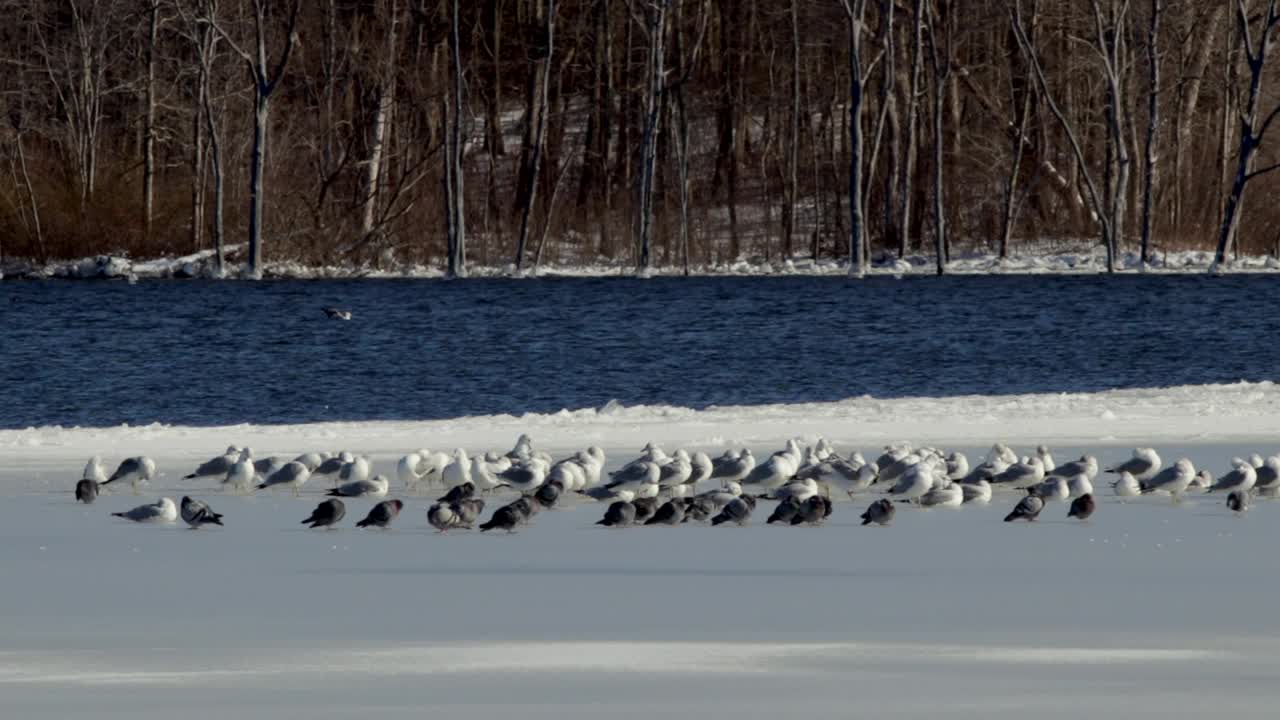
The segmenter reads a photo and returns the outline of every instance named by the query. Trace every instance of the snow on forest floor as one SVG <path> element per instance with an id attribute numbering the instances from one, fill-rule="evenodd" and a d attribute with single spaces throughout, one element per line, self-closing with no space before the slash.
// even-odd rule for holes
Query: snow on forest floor
<path id="1" fill-rule="evenodd" d="M 38 266 L 15 262 L 0 268 L 0 278 L 15 277 L 81 279 L 135 279 L 213 277 L 213 250 L 208 250 L 181 257 L 136 260 L 110 255 Z M 1003 260 L 995 253 L 978 251 L 954 253 L 946 269 L 950 274 L 1096 274 L 1105 272 L 1105 257 L 1101 250 L 1086 248 L 1071 251 L 1051 250 L 1035 253 L 1013 254 Z M 379 278 L 441 278 L 445 276 L 443 265 L 402 264 L 393 258 L 379 266 L 319 266 L 290 261 L 266 262 L 264 275 L 273 278 L 310 279 Z M 848 273 L 847 261 L 831 259 L 815 261 L 808 258 L 774 262 L 742 259 L 734 262 L 690 265 L 691 276 L 768 276 L 781 275 L 842 276 Z M 592 277 L 635 276 L 635 263 L 625 260 L 610 261 L 602 258 L 580 262 L 550 263 L 517 274 L 513 266 L 468 266 L 472 277 Z M 1191 274 L 1208 272 L 1213 264 L 1212 251 L 1160 252 L 1144 271 L 1161 274 Z M 910 255 L 900 259 L 886 257 L 872 263 L 868 274 L 891 276 L 935 274 L 936 268 L 932 255 Z M 1260 273 L 1280 270 L 1280 262 L 1272 255 L 1242 256 L 1219 270 L 1231 273 Z M 1118 258 L 1119 271 L 1143 271 L 1138 252 L 1126 252 Z M 653 276 L 683 276 L 684 266 L 673 262 L 656 267 L 646 274 Z M 226 250 L 233 262 L 243 245 L 233 245 Z"/>
<path id="2" fill-rule="evenodd" d="M 580 501 L 540 515 L 518 534 L 433 533 L 424 518 L 428 497 L 410 497 L 391 531 L 354 530 L 373 500 L 350 500 L 342 529 L 309 531 L 299 526 L 324 489 L 241 497 L 177 478 L 230 443 L 251 444 L 260 455 L 339 447 L 372 454 L 376 471 L 390 473 L 399 453 L 421 446 L 506 449 L 521 430 L 553 453 L 595 442 L 606 447 L 612 468 L 634 455 L 645 439 L 712 452 L 741 443 L 765 454 L 791 436 L 832 438 L 840 451 L 873 450 L 887 440 L 913 439 L 981 455 L 993 441 L 1051 444 L 1060 461 L 1091 451 L 1105 464 L 1125 458 L 1133 444 L 1152 442 L 1168 461 L 1183 455 L 1221 475 L 1233 455 L 1280 452 L 1275 386 L 1241 385 L 1076 395 L 887 400 L 701 411 L 619 407 L 542 416 L 282 427 L 52 429 L 0 431 L 0 561 L 7 574 L 0 598 L 0 716 L 20 718 L 125 717 L 421 717 L 423 708 L 461 718 L 714 716 L 903 717 L 1272 717 L 1280 692 L 1273 681 L 1280 639 L 1267 611 L 1280 586 L 1268 548 L 1280 545 L 1280 503 L 1261 501 L 1243 518 L 1232 517 L 1216 496 L 1193 496 L 1179 506 L 1152 496 L 1123 504 L 1105 494 L 1090 523 L 1066 522 L 1064 505 L 1053 503 L 1035 525 L 1001 523 L 1016 494 L 998 494 L 990 506 L 944 510 L 901 509 L 890 528 L 859 528 L 857 517 L 869 499 L 839 503 L 824 528 L 765 527 L 765 502 L 749 527 L 599 528 L 600 505 Z M 164 474 L 144 496 L 110 492 L 90 506 L 75 505 L 69 492 L 88 454 L 101 453 L 111 462 L 142 451 L 155 456 Z M 226 516 L 226 527 L 191 532 L 183 526 L 139 526 L 108 516 L 160 494 L 201 496 Z"/>

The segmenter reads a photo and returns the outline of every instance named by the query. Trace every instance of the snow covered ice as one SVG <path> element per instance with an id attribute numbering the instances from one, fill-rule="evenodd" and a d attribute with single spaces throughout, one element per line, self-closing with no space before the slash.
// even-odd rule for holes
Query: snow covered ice
<path id="1" fill-rule="evenodd" d="M 1134 711 L 1167 717 L 1270 717 L 1280 693 L 1270 681 L 1280 645 L 1266 612 L 1280 585 L 1267 550 L 1280 542 L 1280 505 L 1260 499 L 1245 517 L 1235 518 L 1222 497 L 1191 493 L 1180 506 L 1159 495 L 1118 501 L 1099 475 L 1097 511 L 1088 523 L 1066 520 L 1067 504 L 1051 502 L 1035 524 L 1002 524 L 1019 494 L 997 491 L 990 505 L 925 510 L 901 506 L 890 527 L 859 527 L 858 515 L 876 494 L 837 499 L 835 512 L 820 529 L 765 527 L 766 500 L 747 527 L 600 528 L 605 503 L 571 500 L 563 509 L 542 512 L 517 533 L 436 532 L 425 521 L 431 497 L 390 492 L 407 503 L 390 531 L 354 529 L 378 498 L 353 498 L 339 530 L 309 530 L 299 525 L 332 482 L 291 492 L 221 493 L 218 481 L 180 479 L 231 442 L 279 455 L 339 446 L 371 455 L 375 472 L 392 473 L 400 455 L 422 445 L 504 450 L 523 431 L 556 457 L 591 442 L 604 446 L 612 471 L 650 440 L 713 454 L 744 445 L 765 458 L 788 438 L 826 436 L 844 453 L 905 439 L 948 446 L 978 459 L 996 438 L 1026 453 L 1044 441 L 1061 461 L 1094 452 L 1104 468 L 1127 459 L 1139 443 L 1224 474 L 1233 456 L 1274 452 L 1276 387 L 1240 385 L 1076 395 L 886 400 L 692 411 L 675 408 L 634 408 L 423 422 L 208 428 L 166 427 L 0 431 L 0 561 L 7 572 L 0 604 L 0 716 L 16 718 L 370 716 L 420 718 L 424 709 L 463 718 L 708 716 L 771 717 L 793 712 L 815 717 L 1130 717 Z M 85 507 L 70 495 L 87 457 L 141 454 L 154 457 L 161 473 L 139 497 L 122 488 Z M 183 524 L 141 526 L 109 516 L 164 494 L 211 500 L 227 526 L 191 531 Z"/>

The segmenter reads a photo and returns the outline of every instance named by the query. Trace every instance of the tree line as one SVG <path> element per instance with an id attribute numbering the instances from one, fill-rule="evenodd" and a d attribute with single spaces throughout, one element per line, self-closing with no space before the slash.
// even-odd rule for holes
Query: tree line
<path id="1" fill-rule="evenodd" d="M 213 249 L 220 268 L 232 246 L 255 276 L 273 258 L 330 264 L 441 263 L 457 277 L 473 264 L 525 267 L 547 261 L 632 263 L 640 269 L 800 258 L 846 258 L 854 275 L 878 257 L 932 255 L 941 274 L 952 251 L 985 250 L 1005 256 L 1084 238 L 1097 243 L 1113 268 L 1125 250 L 1149 259 L 1168 249 L 1211 249 L 1220 263 L 1241 252 L 1280 254 L 1277 153 L 1265 139 L 1280 110 L 1273 45 L 1280 27 L 1276 0 L 354 0 L 0 0 L 6 23 L 0 30 L 0 256 L 53 260 L 96 254 L 173 255 Z"/>

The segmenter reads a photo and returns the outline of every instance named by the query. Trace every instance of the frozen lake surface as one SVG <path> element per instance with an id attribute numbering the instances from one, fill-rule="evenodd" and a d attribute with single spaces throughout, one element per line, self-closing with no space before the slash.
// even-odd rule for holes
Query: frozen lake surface
<path id="1" fill-rule="evenodd" d="M 175 478 L 231 442 L 250 442 L 261 455 L 334 445 L 374 453 L 375 471 L 390 472 L 400 447 L 508 448 L 519 426 L 554 454 L 598 439 L 614 467 L 632 456 L 645 436 L 712 452 L 743 442 L 762 454 L 822 426 L 841 451 L 869 450 L 899 432 L 980 455 L 995 437 L 1022 445 L 1050 441 L 1060 461 L 1093 451 L 1104 465 L 1128 457 L 1133 433 L 1151 436 L 1168 462 L 1182 454 L 1221 475 L 1233 454 L 1275 451 L 1274 387 L 1262 385 L 1062 397 L 920 401 L 744 410 L 464 419 L 426 423 L 266 427 L 0 431 L 0 563 L 7 577 L 0 599 L 0 716 L 25 718 L 421 717 L 423 710 L 455 717 L 646 718 L 657 716 L 991 718 L 1272 717 L 1280 694 L 1274 682 L 1280 639 L 1267 611 L 1280 586 L 1269 549 L 1280 544 L 1280 503 L 1261 501 L 1242 519 L 1231 516 L 1217 497 L 1194 496 L 1179 506 L 1153 496 L 1121 505 L 1098 484 L 1101 506 L 1090 523 L 1067 522 L 1065 505 L 1053 503 L 1033 525 L 1001 523 L 1017 495 L 998 495 L 990 506 L 943 510 L 901 509 L 891 528 L 859 528 L 857 516 L 871 498 L 839 503 L 824 528 L 765 527 L 769 503 L 762 503 L 750 527 L 598 528 L 603 506 L 587 502 L 543 513 L 517 534 L 435 533 L 425 522 L 426 497 L 410 497 L 392 531 L 354 530 L 373 500 L 350 500 L 342 529 L 310 532 L 299 525 L 323 490 L 309 485 L 300 499 L 285 494 L 238 497 Z M 153 453 L 165 475 L 143 498 L 118 491 L 87 507 L 73 503 L 69 492 L 88 453 L 101 452 L 114 462 L 128 450 Z M 183 526 L 139 526 L 108 516 L 160 494 L 201 496 L 226 516 L 227 527 L 191 532 Z"/>
<path id="2" fill-rule="evenodd" d="M 25 281 L 0 283 L 0 428 L 167 423 L 198 426 L 376 420 L 414 420 L 601 407 L 609 402 L 689 406 L 816 402 L 868 395 L 882 398 L 1061 392 L 1275 379 L 1274 362 L 1258 348 L 1280 331 L 1280 316 L 1259 310 L 1280 305 L 1280 283 L 1270 276 L 1160 276 L 873 278 L 862 281 L 818 277 L 493 280 L 459 282 L 372 280 L 335 281 L 82 283 Z M 350 309 L 352 322 L 330 321 L 320 312 L 324 305 Z"/>

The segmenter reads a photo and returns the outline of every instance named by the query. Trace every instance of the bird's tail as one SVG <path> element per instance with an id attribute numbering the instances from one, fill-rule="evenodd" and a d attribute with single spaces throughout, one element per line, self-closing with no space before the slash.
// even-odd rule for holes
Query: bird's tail
<path id="1" fill-rule="evenodd" d="M 712 525 L 717 526 L 727 521 L 728 518 L 723 515 L 718 515 L 712 519 Z"/>
<path id="2" fill-rule="evenodd" d="M 304 520 L 299 523 L 305 525 L 313 522 L 313 518 L 309 518 Z"/>
<path id="3" fill-rule="evenodd" d="M 1004 522 L 1010 522 L 1018 518 L 1018 514 L 1015 512 L 1011 512 L 1004 518 Z"/>
<path id="4" fill-rule="evenodd" d="M 332 489 L 327 492 L 326 495 L 336 497 L 342 497 L 342 495 L 338 489 Z"/>
<path id="5" fill-rule="evenodd" d="M 183 479 L 187 479 L 187 480 L 196 478 L 198 476 L 194 473 L 183 476 Z"/>
<path id="6" fill-rule="evenodd" d="M 492 520 L 480 524 L 479 528 L 481 532 L 485 532 L 494 528 L 498 525 Z"/>
<path id="7" fill-rule="evenodd" d="M 861 516 L 862 520 L 861 526 L 869 525 L 872 521 L 868 515 Z"/>
<path id="8" fill-rule="evenodd" d="M 209 522 L 216 524 L 220 526 L 224 526 L 221 520 L 223 516 L 222 514 L 215 514 L 217 513 L 211 515 Z"/>
<path id="9" fill-rule="evenodd" d="M 117 512 L 113 513 L 110 514 L 115 517 L 119 517 L 123 518 L 126 517 L 125 513 Z"/>
<path id="10" fill-rule="evenodd" d="M 368 525 L 372 524 L 370 520 L 366 519 L 357 522 L 356 527 L 361 528 L 367 527 Z"/>

